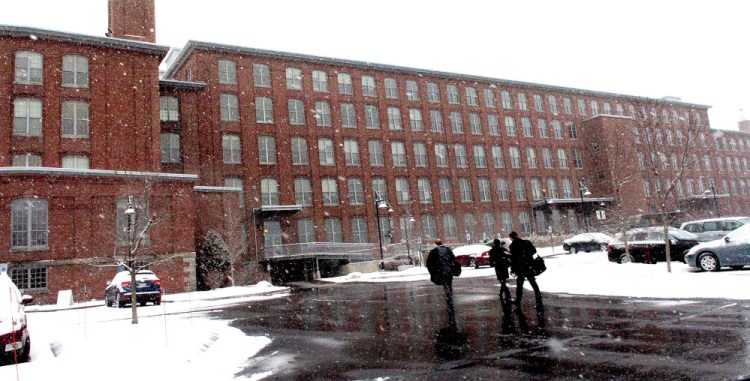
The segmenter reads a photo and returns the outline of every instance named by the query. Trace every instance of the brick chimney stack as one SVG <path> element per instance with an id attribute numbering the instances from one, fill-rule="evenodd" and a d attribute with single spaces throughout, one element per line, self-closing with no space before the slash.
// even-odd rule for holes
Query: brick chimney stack
<path id="1" fill-rule="evenodd" d="M 109 24 L 107 36 L 117 38 L 144 42 L 155 43 L 155 0 L 108 0 Z"/>
<path id="2" fill-rule="evenodd" d="M 739 130 L 743 132 L 750 132 L 750 120 L 743 120 L 739 122 L 738 121 Z"/>

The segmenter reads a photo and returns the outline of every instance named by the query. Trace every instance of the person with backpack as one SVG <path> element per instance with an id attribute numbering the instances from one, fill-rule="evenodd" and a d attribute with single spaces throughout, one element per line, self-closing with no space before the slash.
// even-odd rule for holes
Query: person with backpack
<path id="1" fill-rule="evenodd" d="M 502 304 L 508 304 L 512 303 L 511 294 L 505 280 L 509 279 L 509 274 L 508 270 L 511 264 L 511 256 L 507 249 L 503 245 L 505 243 L 498 239 L 494 239 L 492 247 L 489 251 L 489 265 L 495 269 L 496 276 L 500 284 L 500 289 L 499 296 L 500 294 Z"/>
<path id="2" fill-rule="evenodd" d="M 426 265 L 431 277 L 431 281 L 437 285 L 442 285 L 450 312 L 453 308 L 453 301 L 452 297 L 453 293 L 452 286 L 453 277 L 460 275 L 461 269 L 460 264 L 456 259 L 451 249 L 443 244 L 442 240 L 438 238 L 435 242 L 436 247 L 430 251 L 426 261 Z"/>
<path id="3" fill-rule="evenodd" d="M 527 277 L 535 293 L 536 303 L 538 308 L 543 307 L 541 293 L 537 284 L 532 267 L 532 263 L 534 260 L 533 255 L 536 254 L 536 249 L 530 241 L 519 237 L 517 232 L 513 231 L 509 233 L 509 237 L 512 241 L 509 247 L 511 255 L 511 271 L 517 276 L 516 287 L 516 297 L 515 304 L 520 308 L 523 292 L 523 285 Z"/>

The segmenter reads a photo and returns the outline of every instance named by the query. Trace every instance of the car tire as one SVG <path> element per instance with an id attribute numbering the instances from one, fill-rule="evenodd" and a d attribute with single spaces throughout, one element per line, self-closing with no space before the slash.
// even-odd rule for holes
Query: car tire
<path id="1" fill-rule="evenodd" d="M 475 259 L 474 260 L 473 258 L 469 260 L 469 267 L 473 267 L 478 268 L 478 266 Z"/>
<path id="2" fill-rule="evenodd" d="M 108 299 L 106 295 L 105 296 L 105 303 L 106 307 L 112 307 L 113 303 L 112 301 Z"/>
<path id="3" fill-rule="evenodd" d="M 115 304 L 116 304 L 118 308 L 123 308 L 125 307 L 125 303 L 124 302 L 120 300 L 120 296 L 119 293 L 117 293 L 115 299 Z"/>
<path id="4" fill-rule="evenodd" d="M 161 304 L 161 299 L 157 299 L 154 301 L 154 305 L 158 305 L 157 306 Z"/>
<path id="5" fill-rule="evenodd" d="M 29 361 L 30 355 L 30 338 L 27 337 L 22 352 L 19 354 L 18 359 L 18 363 L 24 363 Z"/>
<path id="6" fill-rule="evenodd" d="M 632 262 L 630 257 L 626 254 L 621 254 L 618 259 L 617 263 L 619 264 L 628 263 Z"/>
<path id="7" fill-rule="evenodd" d="M 710 253 L 703 253 L 698 256 L 697 261 L 696 261 L 699 269 L 703 271 L 718 271 L 720 268 L 720 264 L 718 258 L 714 254 Z"/>
<path id="8" fill-rule="evenodd" d="M 140 302 L 139 300 L 139 305 L 141 306 L 145 306 L 147 303 L 147 301 L 145 300 L 141 300 Z"/>
<path id="9" fill-rule="evenodd" d="M 576 254 L 578 251 L 577 247 L 575 246 L 570 246 L 569 252 L 572 254 Z"/>

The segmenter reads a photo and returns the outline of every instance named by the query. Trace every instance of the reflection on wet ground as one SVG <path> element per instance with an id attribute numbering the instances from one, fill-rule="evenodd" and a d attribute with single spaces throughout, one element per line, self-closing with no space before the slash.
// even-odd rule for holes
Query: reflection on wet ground
<path id="1" fill-rule="evenodd" d="M 490 278 L 459 279 L 454 284 L 455 315 L 451 317 L 440 288 L 427 282 L 376 284 L 348 284 L 299 291 L 287 298 L 237 307 L 221 312 L 223 318 L 236 318 L 234 325 L 250 334 L 266 334 L 274 341 L 250 361 L 243 375 L 273 371 L 272 379 L 373 379 L 377 378 L 434 380 L 473 379 L 533 379 L 718 380 L 750 373 L 749 331 L 747 304 L 713 300 L 690 303 L 666 303 L 658 300 L 544 295 L 544 308 L 535 308 L 533 297 L 525 298 L 520 309 L 500 305 L 497 284 Z"/>

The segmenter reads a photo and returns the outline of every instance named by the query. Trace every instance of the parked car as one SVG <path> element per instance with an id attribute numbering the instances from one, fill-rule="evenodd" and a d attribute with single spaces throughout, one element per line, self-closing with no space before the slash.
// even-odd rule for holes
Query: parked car
<path id="1" fill-rule="evenodd" d="M 588 252 L 593 251 L 606 251 L 609 243 L 614 238 L 608 234 L 595 232 L 593 233 L 587 233 L 579 234 L 564 240 L 563 246 L 563 250 L 570 252 L 572 254 L 582 251 Z"/>
<path id="2" fill-rule="evenodd" d="M 131 276 L 129 271 L 120 271 L 115 276 L 108 284 L 104 297 L 106 306 L 110 306 L 115 305 L 120 308 L 131 302 Z M 161 302 L 161 296 L 162 292 L 159 278 L 151 271 L 147 270 L 139 270 L 136 275 L 136 287 L 137 295 L 136 300 L 142 306 L 149 302 L 159 305 Z"/>
<path id="3" fill-rule="evenodd" d="M 490 247 L 484 244 L 473 244 L 462 246 L 452 249 L 452 250 L 458 262 L 464 267 L 473 267 L 477 268 L 484 265 L 489 265 L 489 257 L 488 252 Z"/>
<path id="4" fill-rule="evenodd" d="M 626 232 L 631 257 L 633 262 L 652 263 L 656 263 L 659 261 L 666 261 L 666 249 L 662 226 L 653 226 L 653 227 L 633 229 Z M 669 230 L 669 236 L 671 259 L 673 261 L 683 262 L 686 254 L 690 248 L 699 243 L 697 236 L 686 231 L 670 227 Z M 613 262 L 622 263 L 630 261 L 626 254 L 624 242 L 622 240 L 621 234 L 618 234 L 608 246 L 608 259 Z"/>
<path id="5" fill-rule="evenodd" d="M 750 224 L 746 224 L 734 230 L 721 239 L 702 243 L 691 248 L 685 257 L 686 263 L 691 267 L 697 268 L 703 271 L 717 271 L 722 267 L 727 266 L 733 269 L 741 269 L 746 265 L 750 265 Z"/>
<path id="6" fill-rule="evenodd" d="M 20 362 L 25 362 L 29 360 L 31 343 L 24 306 L 33 302 L 33 297 L 28 295 L 22 295 L 7 273 L 3 272 L 0 275 L 0 350 L 0 365 L 4 364 Z"/>
<path id="7" fill-rule="evenodd" d="M 724 218 L 716 218 L 699 220 L 686 222 L 681 225 L 680 229 L 690 232 L 698 236 L 700 240 L 704 242 L 711 241 L 722 238 L 732 231 L 750 222 L 750 218 L 746 217 L 728 217 Z"/>

